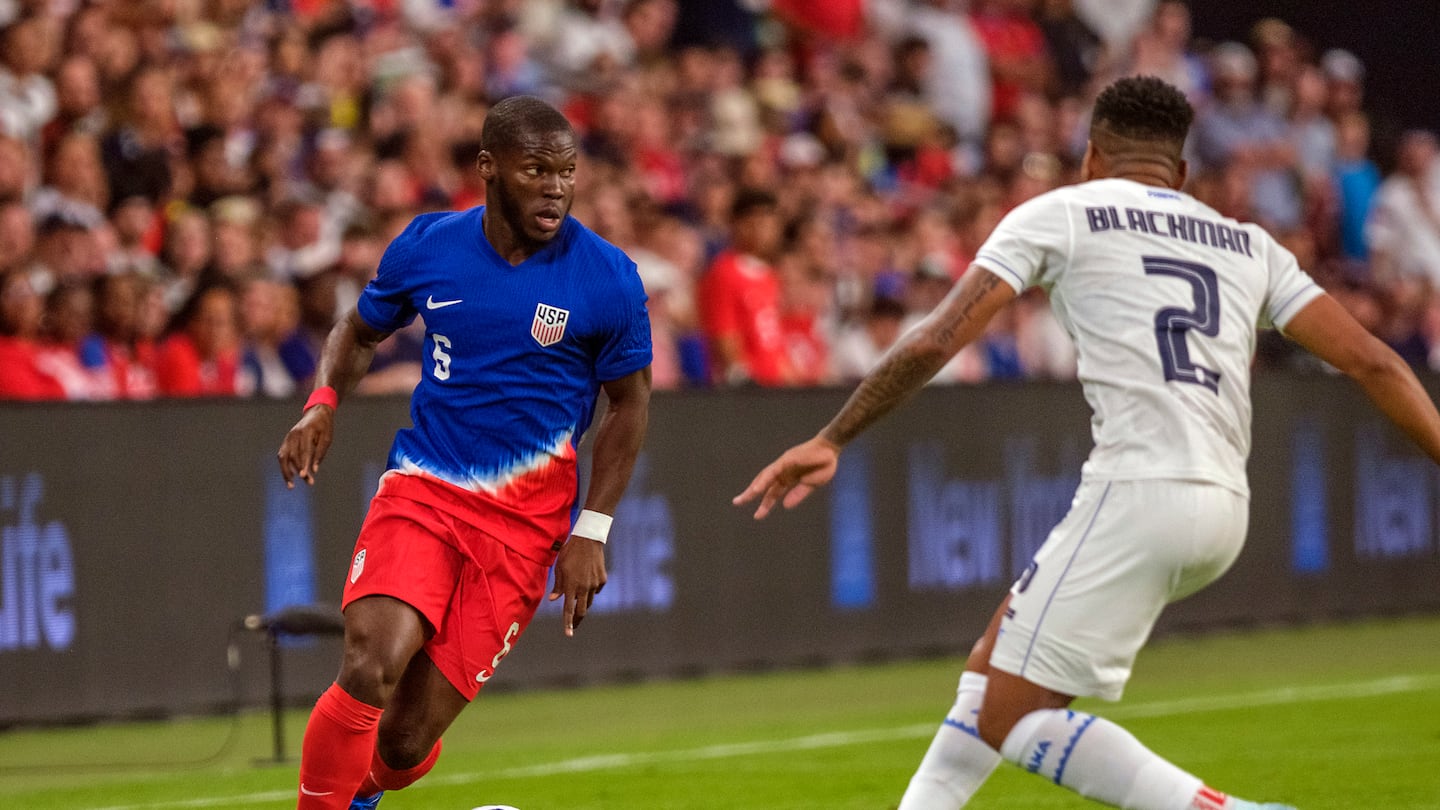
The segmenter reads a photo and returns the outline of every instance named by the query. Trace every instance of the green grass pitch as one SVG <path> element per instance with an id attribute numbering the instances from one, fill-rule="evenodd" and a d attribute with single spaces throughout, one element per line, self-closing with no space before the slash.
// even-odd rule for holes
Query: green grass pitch
<path id="1" fill-rule="evenodd" d="M 495 802 L 527 809 L 686 810 L 893 808 L 952 698 L 959 659 L 722 677 L 555 692 L 509 692 L 484 696 L 457 721 L 436 771 L 416 786 L 383 799 L 383 810 L 466 810 Z M 1143 653 L 1125 699 L 1114 706 L 1090 701 L 1079 704 L 1123 723 L 1151 747 L 1220 788 L 1251 799 L 1283 799 L 1305 810 L 1437 810 L 1440 806 L 1440 616 L 1159 641 Z M 222 759 L 196 768 L 164 764 L 202 757 L 224 740 L 229 721 L 216 719 L 0 733 L 0 807 L 15 810 L 137 810 L 144 808 L 293 808 L 296 765 L 256 766 L 270 751 L 268 716 L 245 714 L 237 745 Z M 1096 807 L 1004 764 L 970 806 L 982 810 L 1039 810 Z M 287 717 L 291 751 L 298 750 L 303 713 Z M 148 767 L 102 768 L 117 761 L 154 763 Z"/>

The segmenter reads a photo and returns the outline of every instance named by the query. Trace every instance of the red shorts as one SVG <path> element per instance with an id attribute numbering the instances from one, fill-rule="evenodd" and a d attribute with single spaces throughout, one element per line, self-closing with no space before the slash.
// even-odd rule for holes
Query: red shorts
<path id="1" fill-rule="evenodd" d="M 398 599 L 417 609 L 435 631 L 423 648 L 439 670 L 467 699 L 472 701 L 526 628 L 544 596 L 548 578 L 548 566 L 522 556 L 485 531 L 429 505 L 382 492 L 373 499 L 358 538 L 344 590 L 343 606 L 365 596 L 382 595 Z"/>

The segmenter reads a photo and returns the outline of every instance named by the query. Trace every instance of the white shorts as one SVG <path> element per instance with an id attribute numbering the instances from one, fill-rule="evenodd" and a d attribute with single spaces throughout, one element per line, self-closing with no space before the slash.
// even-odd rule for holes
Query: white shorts
<path id="1" fill-rule="evenodd" d="M 1062 694 L 1118 700 L 1137 656 L 1165 605 L 1198 591 L 1222 575 L 1238 556 L 1248 528 L 1249 498 L 1219 485 L 1175 480 L 1138 480 L 1130 481 L 1083 481 L 1066 516 L 1052 531 L 1027 570 L 1011 589 L 1011 599 L 990 659 L 991 666 Z"/>

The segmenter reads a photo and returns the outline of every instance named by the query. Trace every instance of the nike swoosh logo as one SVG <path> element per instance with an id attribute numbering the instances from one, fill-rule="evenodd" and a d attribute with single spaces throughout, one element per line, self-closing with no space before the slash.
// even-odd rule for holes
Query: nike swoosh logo
<path id="1" fill-rule="evenodd" d="M 300 792 L 304 795 L 318 797 L 333 795 L 334 791 L 320 792 L 314 791 L 307 789 L 302 783 L 300 786 Z"/>
<path id="2" fill-rule="evenodd" d="M 432 295 L 427 298 L 426 306 L 428 310 L 434 310 L 462 303 L 463 299 L 458 299 L 438 302 L 434 300 Z"/>

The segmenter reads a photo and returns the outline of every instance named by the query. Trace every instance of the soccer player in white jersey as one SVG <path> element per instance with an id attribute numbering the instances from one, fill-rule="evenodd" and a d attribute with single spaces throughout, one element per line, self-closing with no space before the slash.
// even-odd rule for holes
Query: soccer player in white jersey
<path id="1" fill-rule="evenodd" d="M 1043 288 L 1078 349 L 1080 379 L 1091 408 L 1094 445 L 1070 512 L 1052 532 L 972 650 L 953 705 L 905 792 L 899 810 L 950 810 L 965 805 L 1002 758 L 1095 801 L 1132 810 L 1285 810 L 1228 796 L 1153 753 L 1115 723 L 1067 708 L 1077 695 L 1118 700 L 1136 657 L 1164 605 L 1199 590 L 1222 574 L 1240 553 L 1248 523 L 1249 373 L 1257 324 L 1272 326 L 1356 381 L 1376 406 L 1432 458 L 1440 462 L 1440 415 L 1410 369 L 1300 270 L 1294 257 L 1260 228 L 1224 217 L 1180 190 L 1187 172 L 1180 154 L 1194 113 L 1178 90 L 1153 77 L 1119 79 L 1097 98 L 1080 184 L 1046 193 L 1016 208 L 999 224 L 957 286 L 929 316 L 899 340 L 825 428 L 766 467 L 734 502 L 760 501 L 754 516 L 764 518 L 778 502 L 790 509 L 832 478 L 843 446 L 922 386 L 1010 300 L 1031 285 Z"/>

